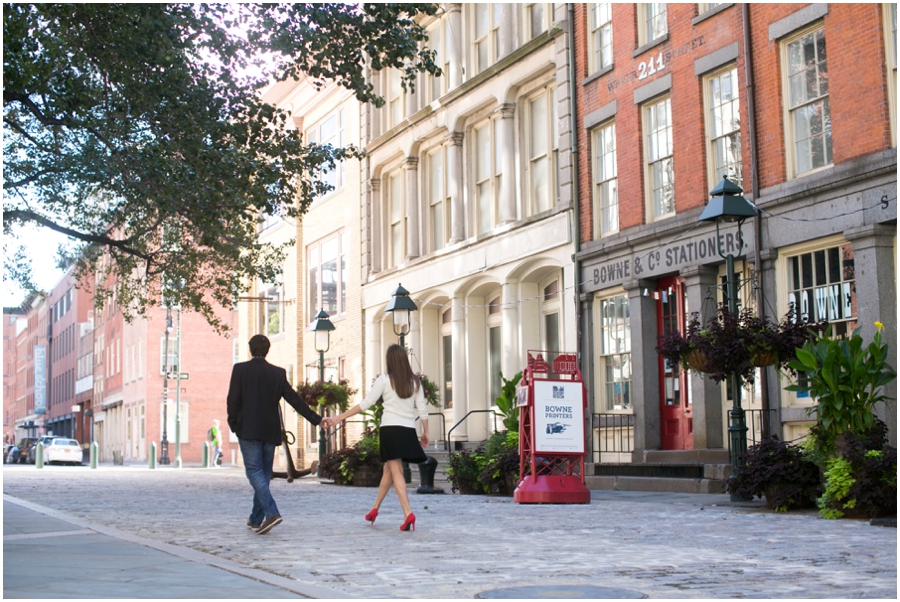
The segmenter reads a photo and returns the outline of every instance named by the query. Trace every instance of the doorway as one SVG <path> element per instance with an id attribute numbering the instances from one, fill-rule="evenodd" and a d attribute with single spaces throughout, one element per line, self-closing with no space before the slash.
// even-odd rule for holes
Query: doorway
<path id="1" fill-rule="evenodd" d="M 692 420 L 692 407 L 686 373 L 678 363 L 673 363 L 660 356 L 659 361 L 661 437 L 661 449 L 666 450 L 686 450 L 693 449 Z M 656 293 L 658 324 L 658 334 L 677 329 L 681 333 L 685 333 L 686 319 L 684 280 L 676 276 L 659 279 Z"/>

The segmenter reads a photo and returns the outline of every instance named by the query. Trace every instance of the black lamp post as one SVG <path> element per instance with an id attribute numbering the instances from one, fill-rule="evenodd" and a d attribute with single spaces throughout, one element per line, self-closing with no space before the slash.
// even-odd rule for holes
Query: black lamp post
<path id="1" fill-rule="evenodd" d="M 392 296 L 385 309 L 386 312 L 391 312 L 392 316 L 393 331 L 399 338 L 399 344 L 405 348 L 405 335 L 409 333 L 410 327 L 411 312 L 418 309 L 414 301 L 409 296 L 409 292 L 400 283 Z"/>
<path id="2" fill-rule="evenodd" d="M 411 312 L 418 309 L 415 303 L 409 296 L 409 292 L 399 283 L 397 288 L 394 292 L 391 299 L 385 309 L 386 312 L 390 312 L 392 316 L 392 324 L 394 333 L 399 337 L 399 345 L 405 349 L 405 335 L 409 333 L 411 317 Z M 405 482 L 410 484 L 411 480 L 411 473 L 408 462 L 403 461 L 403 471 Z"/>
<path id="3" fill-rule="evenodd" d="M 738 292 L 740 284 L 735 274 L 735 255 L 731 253 L 724 254 L 722 248 L 722 239 L 719 234 L 719 222 L 737 222 L 737 253 L 739 258 L 743 244 L 741 227 L 745 219 L 756 216 L 756 210 L 741 194 L 744 190 L 723 176 L 723 180 L 709 193 L 712 198 L 700 216 L 699 221 L 716 222 L 717 253 L 726 260 L 726 298 L 729 312 L 736 315 L 738 311 Z M 733 403 L 728 429 L 731 448 L 731 461 L 734 472 L 739 466 L 739 455 L 747 450 L 747 429 L 744 410 L 741 406 L 740 389 L 740 377 L 736 374 L 731 374 L 730 383 Z"/>
<path id="4" fill-rule="evenodd" d="M 167 305 L 166 314 L 166 320 L 164 350 L 163 354 L 164 358 L 163 362 L 164 368 L 163 415 L 163 425 L 162 438 L 160 442 L 160 456 L 158 462 L 159 465 L 170 465 L 170 460 L 168 450 L 167 427 L 168 386 L 169 358 L 169 348 L 168 350 L 169 334 L 173 327 L 172 322 L 171 309 Z"/>
<path id="5" fill-rule="evenodd" d="M 312 329 L 315 334 L 315 348 L 319 355 L 319 382 L 324 383 L 324 353 L 328 351 L 330 347 L 330 332 L 335 330 L 335 326 L 332 324 L 328 315 L 323 309 L 315 317 L 315 321 Z M 326 444 L 325 429 L 319 429 L 319 460 L 317 472 L 317 477 L 321 477 Z M 319 410 L 320 416 L 324 408 L 320 405 Z"/>

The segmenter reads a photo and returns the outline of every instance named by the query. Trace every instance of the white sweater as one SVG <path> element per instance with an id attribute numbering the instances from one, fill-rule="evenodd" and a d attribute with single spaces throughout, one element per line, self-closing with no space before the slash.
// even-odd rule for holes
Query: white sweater
<path id="1" fill-rule="evenodd" d="M 382 417 L 381 426 L 401 426 L 415 429 L 415 420 L 417 416 L 423 420 L 427 420 L 428 414 L 423 388 L 420 384 L 413 396 L 406 398 L 399 397 L 392 387 L 389 377 L 386 373 L 377 377 L 371 389 L 365 398 L 359 404 L 363 411 L 367 410 L 376 403 L 379 398 L 383 398 L 383 405 L 384 409 Z"/>

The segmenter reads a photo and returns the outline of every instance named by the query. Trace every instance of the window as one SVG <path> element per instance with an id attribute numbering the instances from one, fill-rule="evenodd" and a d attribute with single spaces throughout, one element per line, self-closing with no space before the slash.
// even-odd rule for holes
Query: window
<path id="1" fill-rule="evenodd" d="M 666 98 L 644 108 L 644 130 L 646 134 L 647 180 L 649 184 L 650 210 L 651 221 L 674 214 L 675 210 L 674 199 L 674 181 L 673 148 L 671 114 L 671 98 Z"/>
<path id="2" fill-rule="evenodd" d="M 328 238 L 310 245 L 307 252 L 309 260 L 309 321 L 313 322 L 319 310 L 324 310 L 331 317 L 342 314 L 346 311 L 347 264 L 346 255 L 348 244 L 346 233 L 341 232 Z"/>
<path id="3" fill-rule="evenodd" d="M 344 110 L 340 109 L 327 117 L 308 132 L 307 137 L 309 141 L 323 146 L 329 145 L 335 148 L 342 148 L 344 144 L 344 129 L 345 125 Z M 330 170 L 326 169 L 319 175 L 319 180 L 331 186 L 333 191 L 339 188 L 344 184 L 344 165 L 342 160 L 336 164 L 335 168 Z"/>
<path id="4" fill-rule="evenodd" d="M 595 238 L 619 231 L 619 225 L 615 129 L 615 123 L 611 123 L 592 132 L 593 161 L 594 165 L 594 234 Z"/>
<path id="5" fill-rule="evenodd" d="M 627 295 L 618 295 L 600 300 L 595 305 L 597 316 L 596 321 L 598 332 L 599 349 L 597 355 L 597 389 L 600 393 L 602 411 L 630 410 L 632 406 L 630 391 L 632 377 L 630 316 Z"/>
<path id="6" fill-rule="evenodd" d="M 555 95 L 555 88 L 549 88 L 527 101 L 527 110 L 529 150 L 529 189 L 530 203 L 529 214 L 533 215 L 550 209 L 555 205 L 557 194 L 555 183 L 557 179 L 558 165 L 558 140 Z"/>
<path id="7" fill-rule="evenodd" d="M 382 110 L 383 111 L 384 125 L 383 131 L 386 131 L 398 125 L 402 120 L 404 116 L 404 104 L 405 96 L 401 80 L 401 74 L 399 70 L 394 68 L 387 68 L 382 71 L 382 78 L 384 94 L 386 102 Z"/>
<path id="8" fill-rule="evenodd" d="M 388 258 L 387 267 L 394 267 L 402 264 L 405 258 L 406 228 L 406 220 L 403 170 L 398 170 L 388 176 L 386 196 L 387 202 L 386 214 L 389 220 L 388 225 Z"/>
<path id="9" fill-rule="evenodd" d="M 833 163 L 825 37 L 824 27 L 820 25 L 817 29 L 803 33 L 783 45 L 783 60 L 785 64 L 786 90 L 788 117 L 786 121 L 788 131 L 786 137 L 790 142 L 788 155 L 793 159 L 789 161 L 791 176 L 798 176 L 827 166 Z"/>
<path id="10" fill-rule="evenodd" d="M 440 331 L 442 343 L 442 378 L 443 382 L 442 391 L 444 409 L 449 409 L 453 407 L 452 372 L 452 359 L 453 351 L 452 328 L 452 309 L 448 309 L 441 315 L 441 324 Z"/>
<path id="11" fill-rule="evenodd" d="M 282 206 L 280 204 L 273 207 L 273 212 L 271 215 L 264 211 L 260 211 L 259 224 L 259 231 L 261 232 L 278 225 L 283 222 L 282 214 L 283 210 Z"/>
<path id="12" fill-rule="evenodd" d="M 640 47 L 660 38 L 667 34 L 667 16 L 666 3 L 643 3 L 638 5 L 638 24 L 639 35 L 638 37 Z"/>
<path id="13" fill-rule="evenodd" d="M 542 287 L 543 292 L 541 305 L 543 333 L 543 349 L 547 351 L 561 351 L 560 338 L 559 321 L 560 304 L 559 283 L 559 279 L 554 279 Z"/>
<path id="14" fill-rule="evenodd" d="M 449 231 L 450 221 L 449 216 L 450 202 L 446 177 L 447 172 L 446 165 L 446 148 L 442 147 L 426 156 L 426 172 L 428 200 L 428 224 L 430 251 L 437 251 L 445 247 L 449 239 Z"/>
<path id="15" fill-rule="evenodd" d="M 502 343 L 501 329 L 502 325 L 502 317 L 501 312 L 500 297 L 498 296 L 488 303 L 488 316 L 487 320 L 488 332 L 488 340 L 489 362 L 488 370 L 489 378 L 490 404 L 493 405 L 500 394 L 502 383 L 500 375 L 501 371 Z"/>
<path id="16" fill-rule="evenodd" d="M 259 295 L 265 299 L 259 305 L 261 324 L 260 332 L 270 336 L 281 334 L 285 330 L 284 321 L 283 286 L 278 283 L 266 284 L 268 283 L 260 283 Z"/>
<path id="17" fill-rule="evenodd" d="M 552 16 L 552 4 L 540 3 L 527 3 L 523 6 L 525 22 L 524 35 L 525 40 L 529 40 L 533 39 L 548 29 L 549 21 Z"/>
<path id="18" fill-rule="evenodd" d="M 707 118 L 708 161 L 711 179 L 710 188 L 714 187 L 727 175 L 731 181 L 739 186 L 743 186 L 742 174 L 739 95 L 737 72 L 736 65 L 706 77 L 704 84 Z"/>
<path id="19" fill-rule="evenodd" d="M 160 337 L 160 374 L 165 374 L 168 372 L 179 372 L 178 359 L 178 344 L 177 337 L 170 335 L 168 337 L 168 358 L 166 358 L 166 336 Z"/>
<path id="20" fill-rule="evenodd" d="M 855 269 L 852 245 L 848 243 L 787 256 L 788 302 L 794 306 L 800 317 L 808 317 L 810 321 L 826 320 L 831 324 L 832 332 L 835 336 L 842 336 L 851 332 L 857 325 L 857 302 L 855 284 Z"/>
<path id="21" fill-rule="evenodd" d="M 473 25 L 474 29 L 473 36 L 473 74 L 479 74 L 496 61 L 498 45 L 498 27 L 500 20 L 501 5 L 497 3 L 491 4 L 473 4 Z"/>
<path id="22" fill-rule="evenodd" d="M 497 120 L 493 119 L 474 130 L 475 179 L 476 221 L 475 228 L 477 235 L 491 231 L 497 222 L 498 210 L 498 198 L 500 182 L 501 154 L 499 142 L 495 129 Z"/>
<path id="23" fill-rule="evenodd" d="M 589 73 L 594 73 L 613 64 L 612 46 L 611 3 L 595 3 L 589 5 L 589 36 L 588 40 L 589 50 Z"/>
<path id="24" fill-rule="evenodd" d="M 718 6 L 723 3 L 699 3 L 698 8 L 698 14 L 703 14 L 712 9 Z"/>
<path id="25" fill-rule="evenodd" d="M 897 78 L 897 3 L 883 4 L 884 10 L 885 37 L 886 51 L 886 63 L 888 82 L 888 90 L 889 94 L 892 141 L 893 146 L 896 146 L 896 128 Z"/>
<path id="26" fill-rule="evenodd" d="M 439 21 L 428 30 L 428 49 L 435 53 L 434 63 L 442 69 L 442 76 L 435 76 L 429 75 L 429 101 L 433 102 L 448 92 L 449 80 L 449 56 L 448 47 L 453 38 L 449 31 L 449 20 L 445 19 Z"/>

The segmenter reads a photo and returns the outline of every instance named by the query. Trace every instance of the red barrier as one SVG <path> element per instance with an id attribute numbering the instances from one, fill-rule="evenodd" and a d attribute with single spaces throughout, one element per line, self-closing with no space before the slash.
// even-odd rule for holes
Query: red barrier
<path id="1" fill-rule="evenodd" d="M 517 391 L 520 416 L 519 444 L 520 466 L 519 484 L 514 493 L 514 502 L 523 503 L 590 503 L 590 492 L 584 483 L 585 425 L 587 397 L 580 371 L 576 367 L 576 356 L 568 353 L 528 351 L 528 361 Z M 546 362 L 553 356 L 552 365 Z"/>

